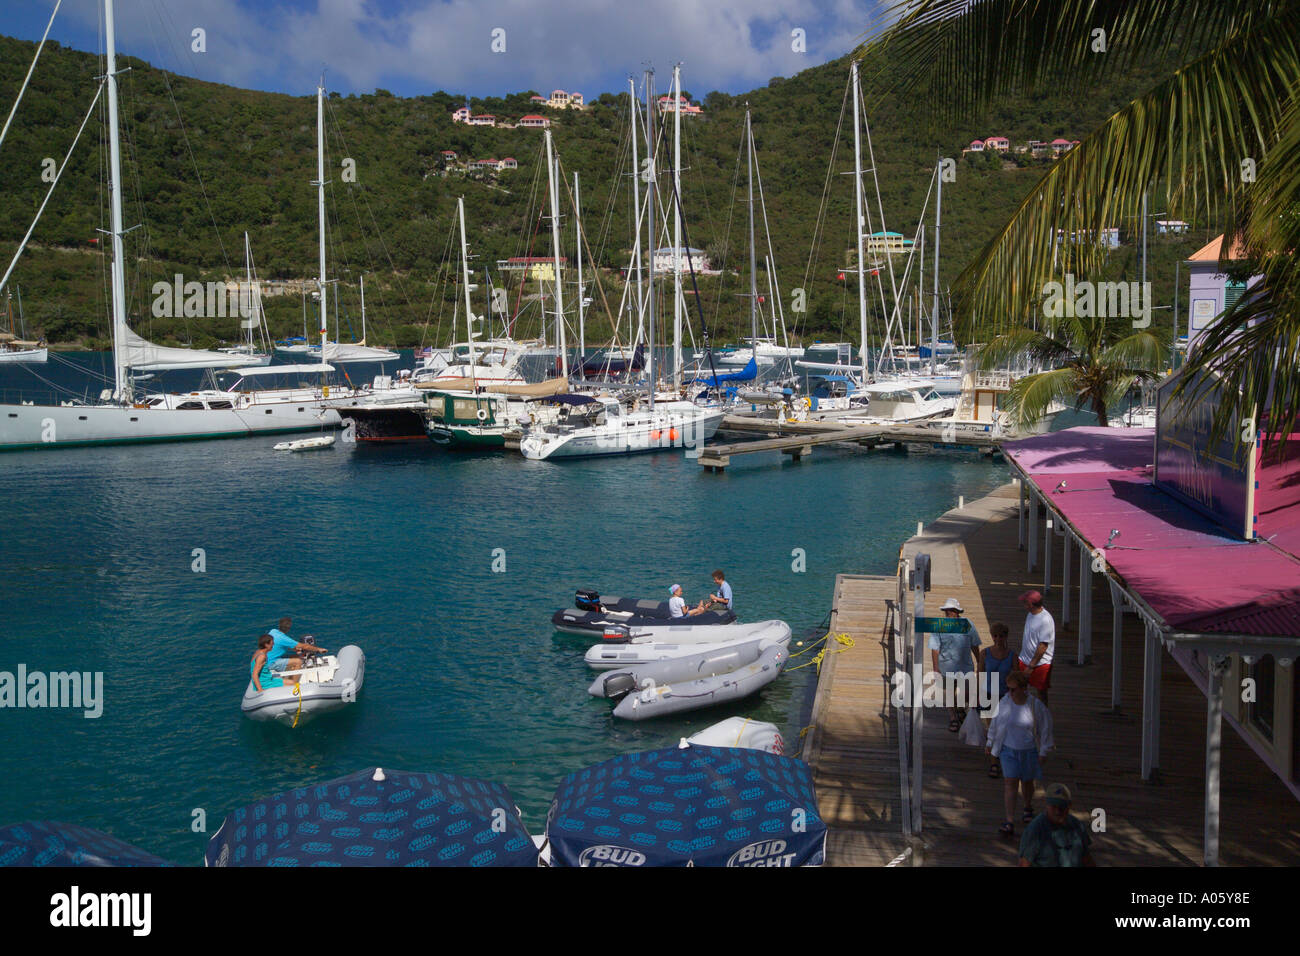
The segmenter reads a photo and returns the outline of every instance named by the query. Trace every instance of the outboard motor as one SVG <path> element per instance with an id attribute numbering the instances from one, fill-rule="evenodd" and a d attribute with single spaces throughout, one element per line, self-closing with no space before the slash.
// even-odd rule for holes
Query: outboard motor
<path id="1" fill-rule="evenodd" d="M 633 673 L 626 672 L 617 672 L 609 675 L 602 681 L 602 688 L 606 697 L 611 699 L 620 698 L 636 690 L 636 682 Z"/>
<path id="2" fill-rule="evenodd" d="M 598 592 L 592 588 L 585 588 L 576 590 L 575 599 L 575 604 L 576 608 L 586 611 L 600 611 L 602 609 Z"/>
<path id="3" fill-rule="evenodd" d="M 616 643 L 628 643 L 631 639 L 631 629 L 623 625 L 607 623 L 604 627 L 602 636 L 603 642 L 607 644 Z"/>

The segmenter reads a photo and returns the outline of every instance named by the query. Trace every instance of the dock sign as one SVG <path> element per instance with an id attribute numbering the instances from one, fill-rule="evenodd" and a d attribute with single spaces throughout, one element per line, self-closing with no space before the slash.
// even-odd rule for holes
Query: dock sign
<path id="1" fill-rule="evenodd" d="M 916 631 L 922 633 L 966 633 L 972 628 L 968 618 L 955 618 L 941 617 L 937 618 L 925 617 L 917 617 L 915 623 Z"/>

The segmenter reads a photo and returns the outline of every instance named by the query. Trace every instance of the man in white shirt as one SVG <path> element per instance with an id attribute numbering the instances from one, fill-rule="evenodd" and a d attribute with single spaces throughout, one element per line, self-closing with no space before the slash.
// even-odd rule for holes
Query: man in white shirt
<path id="1" fill-rule="evenodd" d="M 1020 652 L 1015 666 L 1017 671 L 1026 672 L 1030 686 L 1036 690 L 1040 699 L 1047 705 L 1055 640 L 1055 628 L 1054 619 L 1044 607 L 1041 593 L 1036 590 L 1030 590 L 1020 595 L 1020 600 L 1027 608 L 1027 615 L 1024 627 Z"/>

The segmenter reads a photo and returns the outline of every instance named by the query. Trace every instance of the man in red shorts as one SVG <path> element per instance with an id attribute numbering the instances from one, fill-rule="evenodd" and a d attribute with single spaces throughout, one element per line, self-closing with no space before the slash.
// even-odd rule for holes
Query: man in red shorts
<path id="1" fill-rule="evenodd" d="M 1017 671 L 1027 672 L 1030 686 L 1036 690 L 1043 703 L 1047 704 L 1055 640 L 1055 624 L 1051 615 L 1043 606 L 1041 593 L 1036 590 L 1030 590 L 1020 595 L 1020 600 L 1026 607 L 1028 612 L 1024 627 L 1020 652 L 1015 666 Z"/>

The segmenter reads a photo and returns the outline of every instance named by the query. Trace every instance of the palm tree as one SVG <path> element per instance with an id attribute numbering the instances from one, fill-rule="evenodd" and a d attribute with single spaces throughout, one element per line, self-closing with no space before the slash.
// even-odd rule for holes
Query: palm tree
<path id="1" fill-rule="evenodd" d="M 1016 425 L 1025 428 L 1040 420 L 1055 402 L 1072 403 L 1077 410 L 1086 406 L 1096 414 L 1101 426 L 1108 425 L 1108 410 L 1136 384 L 1157 380 L 1165 348 L 1159 336 L 1145 330 L 1133 331 L 1130 323 L 1101 317 L 1066 316 L 1043 331 L 1028 329 L 1011 330 L 997 336 L 981 349 L 982 363 L 991 367 L 1022 356 L 1049 370 L 1017 379 L 1007 397 L 1008 409 Z"/>
<path id="2" fill-rule="evenodd" d="M 1097 235 L 1116 221 L 1137 215 L 1144 194 L 1157 195 L 1171 216 L 1227 225 L 1223 251 L 1241 243 L 1260 282 L 1224 314 L 1197 346 L 1180 381 L 1192 399 L 1218 379 L 1227 394 L 1240 393 L 1243 408 L 1269 408 L 1284 443 L 1300 410 L 1300 234 L 1300 0 L 903 0 L 883 12 L 858 52 L 873 69 L 877 88 L 926 99 L 952 117 L 972 115 L 1004 94 L 1066 89 L 1080 93 L 1136 64 L 1172 58 L 1178 68 L 1108 119 L 1055 163 L 957 280 L 954 300 L 959 330 L 969 340 L 988 340 L 1023 327 L 1047 284 L 1064 274 L 1101 275 L 1107 250 L 1100 244 L 1057 243 L 1058 235 Z M 1217 435 L 1226 435 L 1238 412 L 1224 401 L 1214 422 Z"/>

